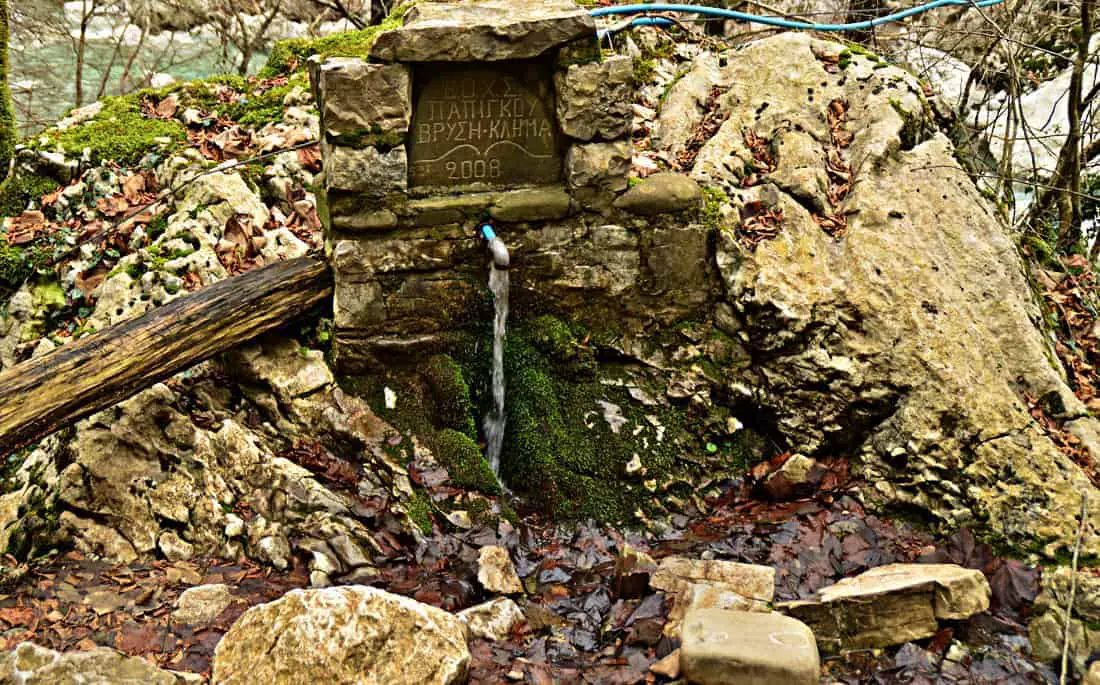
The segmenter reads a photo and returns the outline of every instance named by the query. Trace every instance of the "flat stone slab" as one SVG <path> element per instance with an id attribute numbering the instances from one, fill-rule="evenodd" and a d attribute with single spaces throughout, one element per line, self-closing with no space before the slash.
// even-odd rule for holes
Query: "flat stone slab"
<path id="1" fill-rule="evenodd" d="M 692 609 L 684 620 L 680 658 L 681 674 L 690 682 L 699 685 L 815 685 L 820 682 L 820 661 L 813 631 L 802 622 L 780 614 L 736 611 L 717 609 Z"/>
<path id="2" fill-rule="evenodd" d="M 817 600 L 789 602 L 779 605 L 780 610 L 811 625 L 823 650 L 830 651 L 886 647 L 932 636 L 938 630 L 938 619 L 961 620 L 988 609 L 991 590 L 982 572 L 948 564 L 892 564 L 873 569 L 820 590 Z"/>
<path id="3" fill-rule="evenodd" d="M 595 35 L 596 30 L 594 21 L 587 11 L 566 0 L 485 0 L 481 2 L 459 4 L 425 3 L 414 7 L 406 16 L 406 26 L 380 34 L 372 49 L 371 58 L 382 61 L 425 62 L 498 61 L 528 59 L 540 56 L 551 49 L 583 37 Z"/>
<path id="4" fill-rule="evenodd" d="M 665 635 L 674 636 L 680 630 L 681 620 L 691 609 L 733 609 L 749 611 L 768 611 L 775 593 L 775 568 L 720 560 L 703 560 L 673 556 L 662 559 L 650 578 L 650 586 L 669 595 L 674 600 L 664 629 Z"/>

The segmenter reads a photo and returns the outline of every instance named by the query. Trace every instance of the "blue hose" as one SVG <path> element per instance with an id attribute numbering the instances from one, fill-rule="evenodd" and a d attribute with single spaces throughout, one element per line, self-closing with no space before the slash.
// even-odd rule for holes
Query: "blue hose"
<path id="1" fill-rule="evenodd" d="M 1002 3 L 1005 0 L 981 0 L 977 2 L 970 0 L 933 0 L 933 1 L 887 15 L 864 21 L 839 24 L 820 24 L 752 14 L 731 10 L 701 6 L 674 4 L 639 4 L 600 8 L 591 11 L 591 15 L 595 17 L 618 15 L 628 15 L 655 12 L 681 12 L 768 25 L 780 28 L 823 31 L 853 31 L 866 30 L 882 25 L 895 22 L 944 6 L 963 6 L 983 8 Z M 669 20 L 656 17 L 642 17 L 631 22 L 629 26 L 666 25 L 673 23 Z M 602 38 L 610 33 L 606 30 L 599 32 Z"/>

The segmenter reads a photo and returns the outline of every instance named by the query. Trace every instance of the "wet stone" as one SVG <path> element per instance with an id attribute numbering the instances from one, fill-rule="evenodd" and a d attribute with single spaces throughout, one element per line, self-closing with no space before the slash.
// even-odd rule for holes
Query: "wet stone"
<path id="1" fill-rule="evenodd" d="M 550 76 L 546 65 L 531 63 L 505 63 L 496 65 L 433 64 L 416 69 L 412 130 L 409 137 L 410 188 L 499 188 L 554 183 L 560 179 L 562 168 L 561 144 L 554 115 Z"/>

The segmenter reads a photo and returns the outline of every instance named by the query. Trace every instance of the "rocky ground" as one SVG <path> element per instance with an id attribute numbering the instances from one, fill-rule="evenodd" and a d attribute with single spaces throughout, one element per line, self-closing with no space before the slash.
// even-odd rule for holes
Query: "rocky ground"
<path id="1" fill-rule="evenodd" d="M 1078 539 L 1088 566 L 1098 553 L 1095 529 L 1074 522 L 1081 493 L 1093 491 L 1098 298 L 1088 260 L 1021 251 L 959 168 L 939 127 L 951 118 L 912 76 L 873 57 L 802 36 L 784 35 L 736 50 L 720 41 L 639 31 L 620 48 L 636 58 L 634 176 L 674 170 L 705 187 L 706 205 L 687 227 L 665 227 L 672 245 L 693 244 L 714 267 L 696 278 L 671 263 L 669 287 L 709 318 L 677 329 L 676 341 L 654 351 L 644 338 L 603 342 L 548 327 L 531 334 L 532 348 L 572 369 L 609 357 L 644 367 L 668 385 L 614 388 L 646 412 L 683 410 L 705 425 L 670 462 L 686 472 L 741 445 L 746 393 L 758 405 L 750 469 L 697 481 L 646 482 L 624 458 L 625 483 L 655 500 L 624 525 L 550 521 L 539 498 L 503 492 L 493 476 L 443 450 L 440 435 L 419 433 L 326 363 L 329 311 L 201 365 L 8 458 L 0 477 L 0 682 L 61 682 L 73 672 L 132 682 L 239 682 L 244 670 L 277 664 L 309 683 L 314 668 L 426 669 L 422 681 L 451 682 L 468 668 L 470 682 L 674 682 L 684 669 L 709 668 L 685 609 L 783 610 L 813 627 L 826 683 L 1056 683 L 1071 573 L 1063 567 Z M 5 368 L 234 274 L 320 250 L 318 119 L 300 63 L 309 49 L 297 44 L 276 52 L 264 79 L 223 79 L 147 92 L 80 111 L 21 150 L 18 181 L 4 189 L 5 242 L 0 249 L 0 367 Z M 519 254 L 564 253 L 593 276 L 580 286 L 563 276 L 542 286 L 565 302 L 637 303 L 621 284 L 643 278 L 631 231 L 620 227 L 607 249 L 622 258 L 605 270 L 577 244 L 539 245 L 535 233 L 515 234 Z M 1077 674 L 1085 673 L 1100 642 L 1100 576 L 1087 568 L 1077 574 L 1069 657 Z M 456 400 L 433 408 L 470 421 L 472 394 L 453 360 L 432 359 L 428 389 Z M 606 401 L 580 423 L 652 432 L 658 442 L 665 428 Z M 806 664 L 780 649 L 773 662 L 794 681 Z M 841 580 L 894 563 L 918 565 L 840 584 Z M 403 628 L 387 634 L 360 617 L 372 612 Z M 517 289 L 536 290 L 537 270 L 520 268 Z M 325 45 L 337 53 L 358 49 L 352 38 Z M 770 93 L 746 86 L 767 69 Z M 329 639 L 335 624 L 348 641 Z"/>

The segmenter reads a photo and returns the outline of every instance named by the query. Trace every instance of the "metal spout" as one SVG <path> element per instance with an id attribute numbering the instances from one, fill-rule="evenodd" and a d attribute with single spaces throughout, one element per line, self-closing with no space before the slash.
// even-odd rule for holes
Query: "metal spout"
<path id="1" fill-rule="evenodd" d="M 506 246 L 489 224 L 483 224 L 479 230 L 481 237 L 486 241 L 488 249 L 492 257 L 494 265 L 499 269 L 508 269 L 510 265 L 510 256 Z"/>

